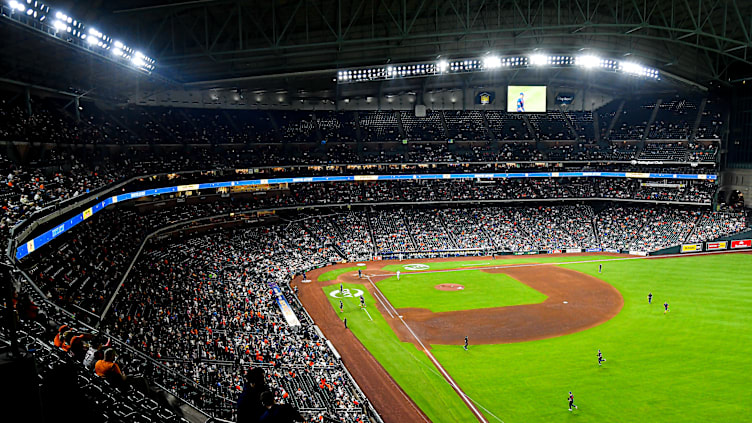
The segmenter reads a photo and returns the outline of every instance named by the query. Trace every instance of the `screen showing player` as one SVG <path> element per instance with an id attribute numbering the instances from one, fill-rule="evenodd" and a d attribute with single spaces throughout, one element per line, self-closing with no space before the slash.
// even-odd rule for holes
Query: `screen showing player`
<path id="1" fill-rule="evenodd" d="M 546 86 L 508 86 L 507 97 L 507 112 L 517 112 L 542 113 L 546 112 Z"/>

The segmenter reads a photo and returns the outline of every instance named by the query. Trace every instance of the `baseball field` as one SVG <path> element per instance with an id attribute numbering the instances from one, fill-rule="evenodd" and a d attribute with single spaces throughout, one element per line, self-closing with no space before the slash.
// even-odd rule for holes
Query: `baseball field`
<path id="1" fill-rule="evenodd" d="M 423 421 L 450 422 L 621 421 L 673 422 L 678 421 L 748 421 L 752 403 L 752 255 L 743 253 L 651 259 L 597 255 L 557 255 L 520 258 L 429 260 L 340 265 L 308 273 L 313 282 L 300 285 L 302 302 L 342 356 L 348 368 L 387 422 Z M 572 390 L 578 409 L 569 412 L 567 397 Z M 606 361 L 599 367 L 596 355 L 600 348 Z M 653 303 L 648 305 L 647 293 L 653 293 Z M 465 335 L 469 341 L 468 350 L 463 349 Z M 664 313 L 664 301 L 669 303 L 669 312 Z M 366 308 L 359 307 L 362 296 Z M 357 269 L 365 276 L 358 279 Z"/>

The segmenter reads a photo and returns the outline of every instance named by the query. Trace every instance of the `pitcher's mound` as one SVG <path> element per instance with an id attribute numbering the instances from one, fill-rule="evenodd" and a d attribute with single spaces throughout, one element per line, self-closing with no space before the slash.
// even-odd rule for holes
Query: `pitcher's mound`
<path id="1" fill-rule="evenodd" d="M 461 290 L 465 289 L 463 285 L 455 284 L 440 284 L 435 286 L 435 290 L 436 289 L 444 291 L 454 291 Z"/>

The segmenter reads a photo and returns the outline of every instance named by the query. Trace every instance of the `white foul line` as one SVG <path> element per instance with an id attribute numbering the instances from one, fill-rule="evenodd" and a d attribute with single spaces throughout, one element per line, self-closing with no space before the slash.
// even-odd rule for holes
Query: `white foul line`
<path id="1" fill-rule="evenodd" d="M 366 313 L 371 321 L 373 321 L 373 320 L 368 312 L 365 308 L 361 309 Z"/>
<path id="2" fill-rule="evenodd" d="M 408 330 L 420 345 L 424 352 L 439 370 L 445 378 L 463 400 L 480 422 L 488 423 L 488 421 L 485 417 L 475 406 L 473 401 L 467 397 L 467 396 L 430 352 L 415 333 L 410 326 L 406 323 L 402 317 L 398 315 L 397 317 Z M 369 280 L 376 291 L 386 300 L 384 295 L 368 276 Z M 387 300 L 387 304 L 392 307 L 397 315 L 398 313 Z M 389 312 L 389 309 L 382 300 L 380 300 L 385 307 Z"/>

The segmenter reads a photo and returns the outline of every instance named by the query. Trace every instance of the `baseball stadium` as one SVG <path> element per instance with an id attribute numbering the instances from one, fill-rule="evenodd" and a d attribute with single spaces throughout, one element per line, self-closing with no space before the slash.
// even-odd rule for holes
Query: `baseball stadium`
<path id="1" fill-rule="evenodd" d="M 643 2 L 426 0 L 158 0 L 146 1 L 0 0 L 0 180 L 0 236 L 3 242 L 0 312 L 0 400 L 11 421 L 119 423 L 315 423 L 744 422 L 752 411 L 752 57 L 752 2 L 740 0 Z"/>

